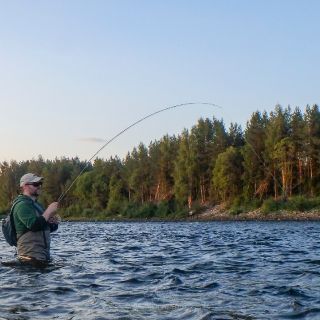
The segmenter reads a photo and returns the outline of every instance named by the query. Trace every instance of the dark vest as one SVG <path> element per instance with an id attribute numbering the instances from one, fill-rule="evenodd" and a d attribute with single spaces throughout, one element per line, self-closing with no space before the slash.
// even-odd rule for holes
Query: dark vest
<path id="1" fill-rule="evenodd" d="M 49 227 L 44 230 L 34 232 L 32 231 L 28 231 L 22 235 L 18 235 L 17 248 L 18 258 L 22 260 L 26 260 L 27 258 L 31 258 L 42 261 L 46 261 L 50 260 L 50 244 L 51 240 L 50 233 L 50 229 Z M 33 201 L 33 205 L 38 216 L 43 214 L 44 210 L 40 205 Z"/>

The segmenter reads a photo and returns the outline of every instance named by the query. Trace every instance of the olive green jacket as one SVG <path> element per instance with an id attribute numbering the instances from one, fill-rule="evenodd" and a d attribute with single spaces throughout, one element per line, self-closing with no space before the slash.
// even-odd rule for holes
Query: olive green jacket
<path id="1" fill-rule="evenodd" d="M 13 212 L 14 222 L 17 235 L 18 238 L 23 234 L 32 229 L 32 227 L 35 223 L 38 217 L 37 211 L 34 205 L 35 201 L 29 197 L 21 194 L 13 201 L 15 202 L 19 201 L 20 202 L 15 205 Z M 46 229 L 47 225 L 43 223 L 43 229 Z M 43 208 L 42 209 L 44 212 Z"/>

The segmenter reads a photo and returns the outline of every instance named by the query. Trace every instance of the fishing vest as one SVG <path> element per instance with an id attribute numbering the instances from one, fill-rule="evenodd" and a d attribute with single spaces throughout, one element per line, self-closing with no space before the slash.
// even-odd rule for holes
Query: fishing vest
<path id="1" fill-rule="evenodd" d="M 51 240 L 50 233 L 50 228 L 47 226 L 46 230 L 36 231 L 37 232 L 29 231 L 26 232 L 21 235 L 18 234 L 17 246 L 17 250 L 18 258 L 26 261 L 31 258 L 41 261 L 46 261 L 50 260 L 50 244 Z M 33 201 L 33 205 L 38 217 L 43 214 L 44 210 L 40 205 Z"/>

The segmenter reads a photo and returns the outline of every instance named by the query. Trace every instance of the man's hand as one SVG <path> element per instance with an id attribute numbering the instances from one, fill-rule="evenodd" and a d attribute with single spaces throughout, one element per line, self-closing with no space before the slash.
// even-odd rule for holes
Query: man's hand
<path id="1" fill-rule="evenodd" d="M 59 224 L 61 220 L 61 218 L 57 215 L 53 215 L 55 216 L 51 216 L 48 221 L 50 223 L 55 224 Z"/>
<path id="2" fill-rule="evenodd" d="M 50 204 L 43 214 L 43 216 L 46 220 L 47 221 L 52 217 L 53 217 L 58 209 L 59 202 L 58 204 L 58 202 L 54 202 Z"/>

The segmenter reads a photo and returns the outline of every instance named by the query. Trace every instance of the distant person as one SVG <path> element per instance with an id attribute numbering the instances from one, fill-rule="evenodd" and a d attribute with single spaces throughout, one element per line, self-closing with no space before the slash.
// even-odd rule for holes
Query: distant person
<path id="1" fill-rule="evenodd" d="M 46 210 L 37 202 L 37 199 L 40 194 L 43 181 L 43 177 L 40 177 L 32 173 L 27 173 L 21 177 L 20 182 L 21 193 L 14 201 L 15 205 L 13 211 L 14 222 L 17 234 L 17 252 L 20 262 L 37 266 L 46 265 L 50 260 L 50 233 L 58 229 L 58 220 L 55 215 L 58 208 L 58 202 L 51 203 Z"/>

